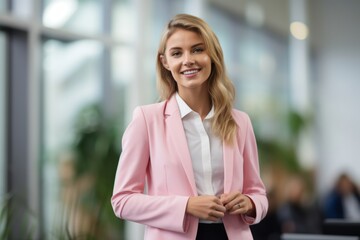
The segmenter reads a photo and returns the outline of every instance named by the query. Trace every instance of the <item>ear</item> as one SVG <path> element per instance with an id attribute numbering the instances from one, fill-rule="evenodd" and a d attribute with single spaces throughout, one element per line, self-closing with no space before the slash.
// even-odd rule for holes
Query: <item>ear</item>
<path id="1" fill-rule="evenodd" d="M 165 67 L 163 68 L 167 68 L 165 69 L 169 70 L 169 65 L 167 64 L 166 57 L 163 55 L 161 55 L 159 56 L 163 66 Z"/>

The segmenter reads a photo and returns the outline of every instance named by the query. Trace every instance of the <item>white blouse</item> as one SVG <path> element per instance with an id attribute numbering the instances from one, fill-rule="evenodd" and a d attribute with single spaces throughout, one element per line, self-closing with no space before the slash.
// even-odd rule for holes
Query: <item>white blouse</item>
<path id="1" fill-rule="evenodd" d="M 177 93 L 176 98 L 178 104 L 183 125 L 191 158 L 198 195 L 221 195 L 224 191 L 224 175 L 223 152 L 222 140 L 213 134 L 211 128 L 211 119 L 214 114 L 214 109 L 213 107 L 203 121 L 198 113 L 193 111 Z"/>

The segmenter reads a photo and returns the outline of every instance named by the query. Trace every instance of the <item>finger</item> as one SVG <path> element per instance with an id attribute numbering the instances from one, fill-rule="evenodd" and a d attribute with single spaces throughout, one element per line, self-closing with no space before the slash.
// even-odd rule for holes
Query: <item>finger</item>
<path id="1" fill-rule="evenodd" d="M 206 220 L 214 222 L 218 222 L 222 217 L 217 217 L 211 216 L 207 219 L 204 220 Z"/>
<path id="2" fill-rule="evenodd" d="M 225 217 L 224 216 L 224 212 L 216 211 L 214 211 L 209 214 L 211 217 L 214 217 L 218 219 L 219 218 Z"/>
<path id="3" fill-rule="evenodd" d="M 241 195 L 239 192 L 234 192 L 232 193 L 226 194 L 221 200 L 223 205 L 226 205 L 231 204 L 231 206 L 232 206 L 238 202 Z"/>
<path id="4" fill-rule="evenodd" d="M 244 214 L 248 211 L 247 210 L 246 206 L 243 205 L 239 203 L 237 204 L 235 204 L 231 210 L 230 209 L 229 214 L 233 215 L 234 214 Z"/>
<path id="5" fill-rule="evenodd" d="M 210 208 L 214 210 L 216 210 L 221 212 L 225 212 L 226 210 L 226 209 L 223 205 L 219 198 L 215 197 L 216 198 L 212 199 L 213 203 L 212 201 Z"/>
<path id="6" fill-rule="evenodd" d="M 212 209 L 207 215 L 207 216 L 204 217 L 204 219 L 212 221 L 218 221 L 219 219 L 224 217 L 225 213 L 221 211 L 217 211 L 216 209 Z"/>
<path id="7" fill-rule="evenodd" d="M 218 205 L 216 205 L 215 209 L 218 211 L 222 212 L 226 212 L 227 208 L 226 210 L 226 207 L 220 204 Z"/>
<path id="8" fill-rule="evenodd" d="M 243 196 L 245 195 L 241 195 L 239 196 L 234 199 L 228 204 L 230 206 L 228 206 L 229 208 L 227 209 L 234 208 L 234 210 L 238 209 L 242 207 L 246 207 L 246 197 Z"/>
<path id="9" fill-rule="evenodd" d="M 225 194 L 225 193 L 221 195 L 220 198 L 221 203 L 224 205 L 231 201 L 234 197 L 229 194 Z"/>
<path id="10" fill-rule="evenodd" d="M 209 214 L 210 215 L 216 217 L 216 218 L 220 218 L 224 217 L 226 210 L 226 208 L 224 206 L 220 205 L 216 205 L 216 206 L 212 208 Z"/>
<path id="11" fill-rule="evenodd" d="M 229 212 L 230 215 L 235 215 L 246 214 L 246 212 L 243 208 L 239 208 L 241 209 L 238 209 L 230 211 Z"/>
<path id="12" fill-rule="evenodd" d="M 225 211 L 226 213 L 226 208 L 222 205 L 219 199 L 215 200 L 213 201 L 215 201 L 210 208 L 209 216 L 217 218 L 216 221 L 219 217 L 220 218 L 224 217 Z M 213 220 L 215 219 L 210 219 Z"/>
<path id="13" fill-rule="evenodd" d="M 218 198 L 216 198 L 212 201 L 215 201 L 213 202 L 220 206 L 224 206 L 223 205 L 222 201 Z"/>
<path id="14" fill-rule="evenodd" d="M 239 200 L 236 198 L 233 199 L 225 205 L 226 209 L 229 210 L 233 209 L 235 205 L 239 203 Z"/>
<path id="15" fill-rule="evenodd" d="M 232 214 L 247 214 L 251 208 L 251 203 L 246 200 L 247 199 L 242 199 L 238 204 L 234 205 L 234 207 L 230 210 L 232 211 L 228 211 Z"/>
<path id="16" fill-rule="evenodd" d="M 241 209 L 242 208 L 241 203 L 239 203 L 235 204 L 232 208 L 232 211 L 236 211 Z"/>

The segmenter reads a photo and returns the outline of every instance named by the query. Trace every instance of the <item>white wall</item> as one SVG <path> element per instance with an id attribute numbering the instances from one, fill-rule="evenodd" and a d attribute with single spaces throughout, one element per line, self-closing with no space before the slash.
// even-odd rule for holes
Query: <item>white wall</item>
<path id="1" fill-rule="evenodd" d="M 356 180 L 360 185 L 360 104 L 360 30 L 359 26 L 360 20 L 360 1 L 356 0 L 317 0 L 311 2 L 309 11 L 311 23 L 311 37 L 314 42 L 315 64 L 313 67 L 314 73 L 313 80 L 315 88 L 313 90 L 315 97 L 316 131 L 318 156 L 318 183 L 319 191 L 323 192 L 332 186 L 338 174 L 342 171 L 348 171 Z"/>

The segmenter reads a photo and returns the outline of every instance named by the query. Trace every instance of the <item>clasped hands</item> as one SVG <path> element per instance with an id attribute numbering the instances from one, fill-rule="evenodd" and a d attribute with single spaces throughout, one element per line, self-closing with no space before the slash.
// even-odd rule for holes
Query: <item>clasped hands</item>
<path id="1" fill-rule="evenodd" d="M 255 209 L 254 204 L 248 196 L 244 195 L 239 192 L 230 192 L 232 193 L 223 194 L 219 196 L 210 196 L 206 195 L 202 196 L 194 196 L 189 198 L 186 209 L 186 212 L 195 217 L 202 219 L 217 222 L 220 218 L 224 217 L 225 213 L 232 214 L 243 214 L 251 217 L 255 217 Z"/>

